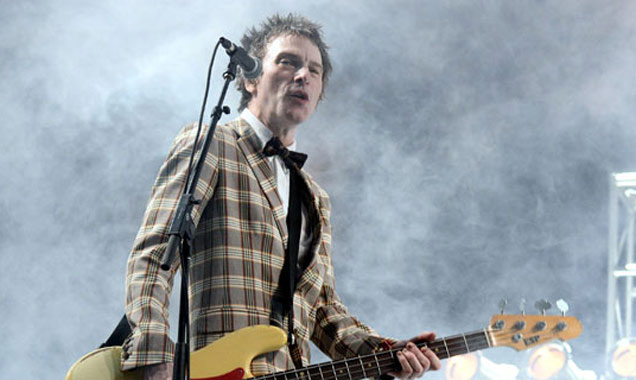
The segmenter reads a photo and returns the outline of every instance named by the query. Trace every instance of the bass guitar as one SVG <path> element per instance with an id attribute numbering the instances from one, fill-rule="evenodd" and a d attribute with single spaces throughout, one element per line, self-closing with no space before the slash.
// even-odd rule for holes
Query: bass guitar
<path id="1" fill-rule="evenodd" d="M 286 332 L 274 326 L 259 325 L 240 329 L 227 335 L 207 346 L 190 354 L 191 369 L 190 378 L 194 380 L 240 380 L 244 379 L 263 380 L 360 380 L 399 370 L 400 366 L 396 355 L 399 349 L 394 349 L 312 365 L 304 368 L 255 377 L 250 371 L 250 363 L 256 356 L 279 349 L 286 344 Z M 499 314 L 493 316 L 488 328 L 417 344 L 419 347 L 426 346 L 435 352 L 440 359 L 446 358 L 492 347 L 507 346 L 520 351 L 557 339 L 564 341 L 579 336 L 583 328 L 577 318 L 570 316 L 525 315 L 507 315 Z M 76 362 L 67 373 L 65 380 L 143 380 L 142 370 L 120 371 L 121 347 L 106 347 L 89 353 Z"/>

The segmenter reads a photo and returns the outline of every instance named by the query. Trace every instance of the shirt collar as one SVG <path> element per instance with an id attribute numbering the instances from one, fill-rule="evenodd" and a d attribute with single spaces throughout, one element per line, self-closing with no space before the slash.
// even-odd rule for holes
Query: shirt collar
<path id="1" fill-rule="evenodd" d="M 254 130 L 259 140 L 260 144 L 259 150 L 263 148 L 266 142 L 270 140 L 273 136 L 273 132 L 268 128 L 246 107 L 239 116 L 248 123 Z M 291 145 L 286 148 L 295 152 L 297 144 L 295 138 L 294 141 Z"/>

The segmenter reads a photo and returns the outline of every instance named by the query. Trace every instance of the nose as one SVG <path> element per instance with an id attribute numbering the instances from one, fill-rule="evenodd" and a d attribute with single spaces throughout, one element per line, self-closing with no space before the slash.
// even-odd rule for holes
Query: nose
<path id="1" fill-rule="evenodd" d="M 297 70 L 295 74 L 294 81 L 298 83 L 308 84 L 309 82 L 310 75 L 310 71 L 308 67 L 306 66 L 302 66 Z"/>

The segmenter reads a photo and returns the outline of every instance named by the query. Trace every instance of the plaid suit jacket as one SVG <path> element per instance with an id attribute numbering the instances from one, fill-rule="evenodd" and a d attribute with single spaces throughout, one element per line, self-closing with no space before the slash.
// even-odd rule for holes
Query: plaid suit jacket
<path id="1" fill-rule="evenodd" d="M 261 324 L 270 324 L 271 304 L 277 290 L 288 238 L 283 206 L 277 191 L 275 178 L 266 158 L 261 152 L 262 144 L 247 122 L 238 119 L 216 129 L 195 194 L 201 203 L 193 207 L 192 216 L 196 226 L 190 275 L 191 348 L 196 350 L 239 328 Z M 173 360 L 173 344 L 168 336 L 168 304 L 174 276 L 179 264 L 177 259 L 170 272 L 160 271 L 159 262 L 166 247 L 168 229 L 184 185 L 188 162 L 196 134 L 196 124 L 190 124 L 179 133 L 156 179 L 143 221 L 128 262 L 126 281 L 126 313 L 133 332 L 123 345 L 122 370 Z M 312 259 L 298 282 L 294 298 L 294 314 L 297 340 L 302 354 L 303 366 L 310 363 L 309 339 L 333 359 L 362 354 L 381 349 L 383 341 L 374 331 L 349 313 L 336 294 L 330 247 L 331 243 L 330 204 L 328 196 L 304 170 L 303 176 L 309 190 L 308 209 L 313 229 Z M 276 352 L 260 356 L 252 362 L 252 371 L 256 375 L 294 368 L 288 348 L 284 347 Z M 207 131 L 207 126 L 196 144 L 200 147 Z"/>

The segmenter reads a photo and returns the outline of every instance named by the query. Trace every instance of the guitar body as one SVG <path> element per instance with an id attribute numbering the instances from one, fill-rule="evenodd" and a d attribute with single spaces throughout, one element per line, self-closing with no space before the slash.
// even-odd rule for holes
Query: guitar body
<path id="1" fill-rule="evenodd" d="M 227 335 L 207 346 L 199 350 L 192 352 L 190 356 L 192 380 L 239 380 L 253 377 L 250 371 L 251 362 L 256 356 L 279 349 L 285 345 L 288 336 L 283 330 L 274 326 L 258 325 L 243 328 Z M 241 376 L 237 378 L 240 372 Z"/>
<path id="2" fill-rule="evenodd" d="M 225 336 L 211 344 L 199 350 L 192 352 L 190 356 L 192 380 L 239 380 L 253 377 L 250 371 L 250 366 L 254 357 L 281 348 L 286 342 L 286 332 L 274 326 L 258 325 L 240 329 Z M 86 355 L 76 362 L 67 373 L 65 380 L 143 380 L 143 374 L 142 370 L 122 371 L 120 366 L 121 346 L 98 349 Z"/>
<path id="3" fill-rule="evenodd" d="M 85 355 L 76 362 L 69 370 L 64 380 L 143 380 L 143 371 L 137 370 L 122 372 L 120 364 L 122 348 L 119 346 L 101 348 Z"/>

